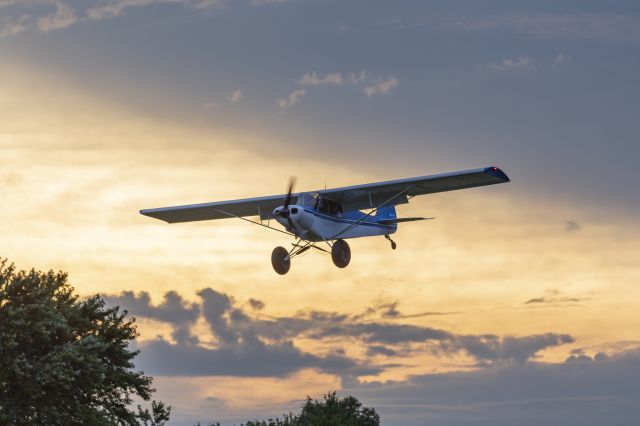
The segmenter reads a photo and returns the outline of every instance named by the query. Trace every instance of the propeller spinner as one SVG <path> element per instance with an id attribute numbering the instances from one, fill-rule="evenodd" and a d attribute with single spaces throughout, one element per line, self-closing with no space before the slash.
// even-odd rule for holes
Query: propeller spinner
<path id="1" fill-rule="evenodd" d="M 291 220 L 289 206 L 291 202 L 292 198 L 292 192 L 296 181 L 296 177 L 291 177 L 290 180 L 287 195 L 285 199 L 284 204 L 280 210 L 276 212 L 276 215 L 286 219 L 294 233 L 297 233 L 298 231 L 293 221 Z"/>

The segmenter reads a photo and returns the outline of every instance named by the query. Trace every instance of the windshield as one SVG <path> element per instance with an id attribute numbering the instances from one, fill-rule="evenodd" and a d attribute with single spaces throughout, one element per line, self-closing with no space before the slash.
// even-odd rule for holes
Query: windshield
<path id="1" fill-rule="evenodd" d="M 315 209 L 318 197 L 318 194 L 310 194 L 306 193 L 308 194 L 301 194 L 297 199 L 296 204 L 303 207 L 313 209 Z"/>

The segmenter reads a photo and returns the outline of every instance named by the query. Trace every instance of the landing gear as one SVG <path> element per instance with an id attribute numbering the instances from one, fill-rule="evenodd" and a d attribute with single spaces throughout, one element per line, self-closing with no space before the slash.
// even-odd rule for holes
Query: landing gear
<path id="1" fill-rule="evenodd" d="M 335 265 L 339 268 L 344 268 L 348 265 L 350 261 L 351 253 L 350 248 L 346 241 L 339 239 L 335 241 L 332 247 L 331 252 L 332 259 Z"/>
<path id="2" fill-rule="evenodd" d="M 285 275 L 290 269 L 291 263 L 289 252 L 283 247 L 278 246 L 272 252 L 271 259 L 273 268 L 277 273 L 281 275 Z"/>
<path id="3" fill-rule="evenodd" d="M 391 244 L 391 247 L 394 251 L 397 247 L 397 245 L 391 238 L 387 233 L 385 236 L 385 237 L 388 241 L 389 240 Z"/>
<path id="4" fill-rule="evenodd" d="M 345 268 L 350 263 L 351 253 L 349 245 L 343 239 L 337 239 L 331 246 L 331 252 L 323 248 L 319 247 L 313 242 L 306 241 L 300 245 L 299 240 L 293 244 L 291 251 L 287 251 L 284 247 L 276 247 L 272 252 L 271 259 L 273 268 L 279 275 L 284 275 L 289 272 L 291 265 L 291 259 L 313 248 L 326 253 L 330 253 L 334 264 L 339 268 Z"/>

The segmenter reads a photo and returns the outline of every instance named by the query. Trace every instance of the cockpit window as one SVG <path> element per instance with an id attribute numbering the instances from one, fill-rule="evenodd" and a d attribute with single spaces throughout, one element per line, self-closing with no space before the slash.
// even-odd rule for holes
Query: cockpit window
<path id="1" fill-rule="evenodd" d="M 296 204 L 308 208 L 312 209 L 325 214 L 336 216 L 342 215 L 343 211 L 341 204 L 335 201 L 321 197 L 319 194 L 301 194 L 298 198 Z"/>
<path id="2" fill-rule="evenodd" d="M 323 213 L 334 216 L 338 216 L 342 215 L 343 211 L 342 206 L 337 202 L 325 198 L 319 197 L 316 206 L 316 210 Z"/>
<path id="3" fill-rule="evenodd" d="M 308 208 L 315 208 L 316 202 L 318 195 L 316 194 L 301 194 L 298 198 L 296 202 L 297 205 Z"/>

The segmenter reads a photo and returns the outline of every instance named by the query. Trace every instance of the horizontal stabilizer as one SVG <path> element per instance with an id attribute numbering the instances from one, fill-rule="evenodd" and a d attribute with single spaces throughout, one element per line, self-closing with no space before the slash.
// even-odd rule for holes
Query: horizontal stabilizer
<path id="1" fill-rule="evenodd" d="M 394 218 L 379 220 L 379 223 L 387 225 L 400 223 L 417 221 L 426 220 L 431 220 L 436 218 L 434 217 L 425 218 L 423 217 L 409 217 L 407 218 Z"/>

